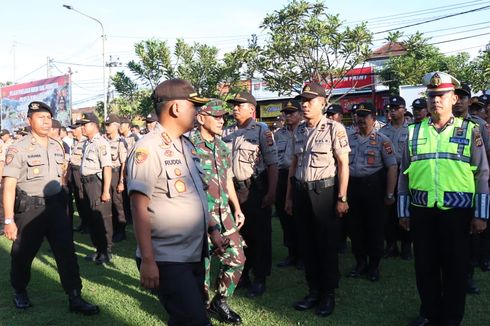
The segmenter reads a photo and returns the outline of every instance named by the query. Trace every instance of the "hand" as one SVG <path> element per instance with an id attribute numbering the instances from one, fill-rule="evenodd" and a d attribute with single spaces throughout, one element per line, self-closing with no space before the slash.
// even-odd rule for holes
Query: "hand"
<path id="1" fill-rule="evenodd" d="M 337 201 L 336 208 L 336 212 L 339 217 L 343 217 L 348 211 L 349 207 L 347 202 L 344 203 L 344 202 Z"/>
<path id="2" fill-rule="evenodd" d="M 12 223 L 5 225 L 4 226 L 4 233 L 7 238 L 8 239 L 14 241 L 17 239 L 17 234 L 18 230 L 16 225 L 15 222 L 12 222 Z"/>
<path id="3" fill-rule="evenodd" d="M 124 190 L 125 189 L 124 184 L 123 182 L 119 182 L 116 189 L 117 193 L 122 193 Z"/>
<path id="4" fill-rule="evenodd" d="M 286 199 L 285 203 L 285 207 L 284 208 L 286 213 L 291 216 L 293 215 L 293 201 L 290 199 Z"/>
<path id="5" fill-rule="evenodd" d="M 148 261 L 142 260 L 142 262 L 140 266 L 140 282 L 142 287 L 149 289 L 154 289 L 159 287 L 159 270 L 155 261 L 154 260 Z"/>
<path id="6" fill-rule="evenodd" d="M 390 206 L 394 204 L 395 203 L 395 199 L 393 198 L 390 199 L 386 197 L 384 198 L 384 202 L 386 206 Z"/>
<path id="7" fill-rule="evenodd" d="M 110 201 L 111 198 L 109 192 L 103 192 L 101 196 L 101 198 L 100 196 L 102 202 L 106 202 Z"/>
<path id="8" fill-rule="evenodd" d="M 226 248 L 229 246 L 229 239 L 222 236 L 220 232 L 217 230 L 213 230 L 213 232 L 209 234 L 209 236 L 214 247 L 215 247 L 214 252 L 215 254 L 220 255 L 224 253 Z"/>
<path id="9" fill-rule="evenodd" d="M 270 206 L 274 203 L 275 199 L 275 194 L 268 192 L 267 193 L 264 197 L 262 203 L 261 208 L 265 208 Z"/>
<path id="10" fill-rule="evenodd" d="M 479 234 L 483 232 L 486 228 L 487 226 L 487 222 L 484 220 L 473 218 L 471 222 L 471 228 L 470 232 L 473 234 Z"/>
<path id="11" fill-rule="evenodd" d="M 410 231 L 410 219 L 408 218 L 400 218 L 399 220 L 399 224 L 404 230 L 409 231 Z"/>
<path id="12" fill-rule="evenodd" d="M 238 229 L 239 231 L 243 225 L 245 221 L 245 217 L 243 213 L 240 211 L 236 211 L 235 213 L 236 225 Z"/>

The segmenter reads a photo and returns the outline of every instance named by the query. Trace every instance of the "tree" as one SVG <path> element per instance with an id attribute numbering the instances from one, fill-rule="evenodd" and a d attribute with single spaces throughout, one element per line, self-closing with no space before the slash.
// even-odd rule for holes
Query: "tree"
<path id="1" fill-rule="evenodd" d="M 490 86 L 490 52 L 484 51 L 480 51 L 479 56 L 474 59 L 471 63 L 473 70 L 473 78 L 472 87 L 474 92 L 487 90 Z"/>
<path id="2" fill-rule="evenodd" d="M 365 23 L 353 27 L 345 26 L 338 15 L 327 13 L 327 8 L 323 2 L 312 3 L 302 0 L 294 0 L 282 9 L 267 15 L 260 26 L 267 33 L 268 37 L 265 45 L 259 46 L 252 44 L 251 49 L 257 52 L 256 61 L 257 71 L 268 84 L 268 88 L 281 94 L 288 94 L 301 91 L 303 83 L 315 81 L 335 86 L 346 74 L 350 70 L 359 64 L 364 62 L 370 53 L 369 47 L 372 40 L 372 35 L 368 30 Z"/>

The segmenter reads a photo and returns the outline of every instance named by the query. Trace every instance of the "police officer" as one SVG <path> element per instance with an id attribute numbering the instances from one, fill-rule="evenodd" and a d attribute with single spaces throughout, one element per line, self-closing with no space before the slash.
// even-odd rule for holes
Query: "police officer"
<path id="1" fill-rule="evenodd" d="M 106 138 L 110 146 L 112 165 L 112 173 L 110 191 L 112 211 L 113 233 L 113 242 L 119 242 L 126 239 L 126 234 L 125 229 L 127 224 L 126 219 L 123 201 L 124 183 L 124 172 L 128 153 L 127 150 L 127 145 L 123 137 L 119 135 L 120 119 L 116 114 L 110 114 L 106 119 L 105 123 L 106 129 Z"/>
<path id="2" fill-rule="evenodd" d="M 13 143 L 13 139 L 10 136 L 9 130 L 3 129 L 1 130 L 0 131 L 0 177 L 3 173 L 3 170 L 4 166 L 6 153 L 8 149 L 8 147 Z M 4 234 L 3 227 L 4 229 L 4 224 L 3 207 L 0 201 L 0 236 Z M 2 193 L 3 189 L 2 185 L 0 183 L 0 194 Z"/>
<path id="3" fill-rule="evenodd" d="M 278 157 L 278 165 L 279 169 L 278 176 L 277 192 L 275 208 L 283 230 L 283 240 L 284 244 L 288 249 L 288 256 L 282 261 L 277 264 L 278 267 L 296 266 L 302 269 L 302 263 L 300 259 L 298 238 L 297 234 L 297 230 L 292 216 L 286 213 L 285 208 L 285 204 L 287 189 L 289 169 L 293 154 L 293 134 L 302 119 L 301 107 L 299 101 L 289 101 L 284 103 L 281 111 L 286 120 L 285 126 L 274 133 L 274 138 L 276 142 Z"/>
<path id="4" fill-rule="evenodd" d="M 125 117 L 121 117 L 120 122 L 119 133 L 123 138 L 125 142 L 127 153 L 131 151 L 135 144 L 139 139 L 139 133 L 138 135 L 134 133 L 130 130 L 130 126 L 131 120 Z M 124 211 L 127 224 L 132 224 L 132 220 L 129 197 L 127 191 L 122 192 Z M 125 169 L 122 169 L 123 176 L 124 182 L 124 189 L 127 189 L 127 185 L 125 175 Z"/>
<path id="5" fill-rule="evenodd" d="M 406 107 L 405 100 L 399 96 L 394 95 L 389 97 L 389 105 L 386 107 L 390 113 L 391 121 L 379 131 L 388 137 L 392 142 L 398 165 L 400 164 L 402 154 L 408 135 L 408 123 L 405 117 Z M 385 258 L 398 256 L 400 252 L 398 251 L 397 240 L 401 240 L 401 258 L 407 260 L 412 258 L 411 240 L 409 232 L 402 230 L 399 226 L 395 206 L 389 208 L 385 231 L 386 247 L 384 254 Z"/>
<path id="6" fill-rule="evenodd" d="M 349 213 L 347 218 L 349 233 L 352 244 L 352 250 L 356 260 L 356 266 L 347 276 L 356 277 L 366 274 L 371 281 L 379 281 L 379 263 L 383 254 L 384 226 L 386 215 L 386 205 L 394 205 L 394 190 L 397 179 L 397 164 L 392 144 L 389 138 L 374 129 L 376 115 L 376 111 L 371 103 L 360 103 L 356 111 L 357 117 L 358 132 L 349 134 L 349 145 L 351 149 L 349 156 L 349 177 L 348 195 L 350 202 Z"/>
<path id="7" fill-rule="evenodd" d="M 277 181 L 277 154 L 276 147 L 272 133 L 265 124 L 256 122 L 253 117 L 257 104 L 255 99 L 249 92 L 240 92 L 227 102 L 233 105 L 233 115 L 237 123 L 225 129 L 223 135 L 223 139 L 230 148 L 233 160 L 232 169 L 234 176 L 235 187 L 243 211 L 247 219 L 241 231 L 247 246 L 244 251 L 247 258 L 242 276 L 242 285 L 247 286 L 249 282 L 249 271 L 252 270 L 255 277 L 254 281 L 248 288 L 248 297 L 254 297 L 262 295 L 266 290 L 265 285 L 266 277 L 270 275 L 272 260 L 272 242 L 271 235 L 272 229 L 271 220 L 272 210 L 271 206 L 275 200 Z"/>
<path id="8" fill-rule="evenodd" d="M 112 175 L 112 163 L 109 143 L 99 134 L 99 119 L 92 113 L 85 113 L 80 121 L 83 133 L 87 138 L 84 147 L 80 172 L 84 191 L 84 197 L 88 202 L 90 209 L 90 213 L 87 220 L 89 227 L 91 239 L 96 251 L 95 253 L 85 256 L 86 260 L 91 260 L 100 265 L 110 262 L 112 255 L 112 237 L 113 233 L 110 190 Z"/>
<path id="9" fill-rule="evenodd" d="M 207 254 L 206 227 L 218 254 L 223 253 L 223 240 L 219 231 L 220 226 L 209 219 L 207 200 L 202 179 L 202 174 L 198 164 L 199 158 L 192 143 L 182 135 L 192 128 L 196 115 L 195 106 L 207 103 L 208 99 L 198 97 L 190 83 L 180 79 L 172 79 L 159 84 L 153 93 L 153 97 L 160 124 L 156 125 L 154 132 L 148 134 L 136 144 L 128 159 L 128 190 L 131 200 L 137 244 L 137 262 L 139 266 L 141 283 L 144 288 L 157 289 L 158 296 L 169 315 L 168 325 L 210 325 L 204 302 L 204 268 L 203 259 Z"/>
<path id="10" fill-rule="evenodd" d="M 158 118 L 154 112 L 150 112 L 146 117 L 145 119 L 146 127 L 143 133 L 146 134 L 152 132 L 157 124 Z"/>
<path id="11" fill-rule="evenodd" d="M 67 201 L 62 189 L 64 182 L 64 153 L 61 145 L 47 136 L 51 127 L 52 111 L 50 107 L 42 102 L 30 102 L 27 117 L 32 130 L 26 137 L 10 146 L 6 158 L 3 174 L 3 204 L 5 216 L 5 236 L 13 242 L 11 253 L 11 284 L 15 291 L 14 303 L 17 308 L 24 310 L 32 306 L 27 294 L 27 288 L 30 278 L 31 264 L 41 245 L 44 237 L 46 237 L 54 254 L 62 286 L 69 297 L 69 310 L 89 315 L 98 314 L 99 308 L 84 301 L 80 295 L 82 285 L 72 237 L 71 223 L 66 214 Z"/>
<path id="12" fill-rule="evenodd" d="M 213 100 L 200 108 L 197 120 L 199 127 L 190 138 L 200 159 L 200 165 L 205 173 L 204 180 L 208 186 L 207 193 L 209 213 L 214 222 L 220 225 L 221 233 L 229 239 L 229 246 L 223 254 L 219 255 L 221 265 L 217 279 L 217 293 L 209 304 L 209 297 L 211 266 L 211 260 L 208 256 L 205 260 L 206 273 L 205 296 L 209 305 L 208 311 L 215 315 L 222 321 L 233 324 L 241 323 L 241 317 L 228 306 L 227 299 L 232 296 L 241 276 L 245 262 L 245 255 L 243 249 L 243 239 L 238 231 L 243 225 L 245 218 L 243 214 L 235 191 L 232 177 L 230 152 L 227 146 L 218 136 L 222 134 L 225 114 L 227 114 L 220 100 Z M 233 208 L 233 215 L 229 205 Z"/>
<path id="13" fill-rule="evenodd" d="M 330 119 L 340 123 L 342 123 L 343 115 L 343 111 L 341 106 L 337 104 L 333 104 L 328 107 L 326 111 L 326 116 Z"/>
<path id="14" fill-rule="evenodd" d="M 421 122 L 421 121 L 429 116 L 427 106 L 427 102 L 425 98 L 416 98 L 412 103 L 412 109 L 415 123 Z"/>
<path id="15" fill-rule="evenodd" d="M 83 187 L 81 179 L 80 167 L 82 162 L 83 149 L 86 139 L 83 135 L 82 132 L 81 124 L 77 123 L 70 126 L 73 132 L 74 140 L 69 162 L 68 175 L 68 179 L 77 210 L 80 221 L 80 225 L 73 229 L 82 233 L 88 233 L 89 229 L 87 220 L 90 213 L 90 210 L 87 204 L 87 201 L 84 200 Z"/>
<path id="16" fill-rule="evenodd" d="M 316 306 L 316 314 L 323 317 L 331 314 L 335 306 L 334 290 L 338 287 L 339 276 L 338 253 L 340 218 L 348 211 L 347 196 L 347 188 L 349 175 L 348 154 L 350 150 L 345 128 L 340 124 L 327 118 L 322 115 L 322 109 L 325 105 L 326 97 L 325 89 L 315 82 L 305 86 L 300 96 L 302 103 L 303 114 L 305 121 L 299 125 L 294 134 L 293 158 L 290 169 L 286 205 L 286 211 L 293 213 L 297 223 L 305 269 L 306 280 L 308 284 L 309 292 L 305 298 L 294 305 L 296 310 L 307 310 Z M 336 181 L 335 175 L 338 174 L 338 185 L 334 188 Z"/>
<path id="17" fill-rule="evenodd" d="M 347 133 L 356 132 L 357 130 L 356 118 L 356 114 L 355 112 L 357 108 L 357 104 L 353 104 L 350 109 L 350 113 L 352 121 L 352 124 L 346 127 L 346 129 Z"/>
<path id="18" fill-rule="evenodd" d="M 471 120 L 454 117 L 451 109 L 458 99 L 453 90 L 459 87 L 459 83 L 454 77 L 442 72 L 433 72 L 424 75 L 423 82 L 427 87 L 428 105 L 432 117 L 409 127 L 409 137 L 404 150 L 398 187 L 399 192 L 398 211 L 401 226 L 412 231 L 414 242 L 415 264 L 417 287 L 421 301 L 420 316 L 412 325 L 440 324 L 445 325 L 460 325 L 464 315 L 467 268 L 469 261 L 469 232 L 480 233 L 485 229 L 488 216 L 489 191 L 488 184 L 489 170 L 483 142 L 478 128 Z"/>

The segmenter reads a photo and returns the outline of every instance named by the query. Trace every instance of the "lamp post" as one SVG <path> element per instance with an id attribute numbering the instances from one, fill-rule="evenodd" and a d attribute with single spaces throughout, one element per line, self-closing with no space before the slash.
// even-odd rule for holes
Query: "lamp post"
<path id="1" fill-rule="evenodd" d="M 102 30 L 102 36 L 101 34 L 102 42 L 102 58 L 103 80 L 103 93 L 104 99 L 103 97 L 104 113 L 104 122 L 107 116 L 107 91 L 105 65 L 106 67 L 105 58 L 105 34 L 104 27 L 101 21 L 80 11 L 75 9 L 73 6 L 64 4 L 63 7 L 69 10 L 72 10 L 92 20 L 97 22 L 100 26 Z"/>

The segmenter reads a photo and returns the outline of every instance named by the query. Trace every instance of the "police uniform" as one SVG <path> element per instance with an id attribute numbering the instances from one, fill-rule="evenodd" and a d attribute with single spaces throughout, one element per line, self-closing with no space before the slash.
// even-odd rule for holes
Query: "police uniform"
<path id="1" fill-rule="evenodd" d="M 216 136 L 213 141 L 204 140 L 200 131 L 196 130 L 190 138 L 196 149 L 197 154 L 200 159 L 200 165 L 204 172 L 204 181 L 207 186 L 207 199 L 210 216 L 216 224 L 220 225 L 221 233 L 230 239 L 229 246 L 224 253 L 218 256 L 221 264 L 220 270 L 217 280 L 217 294 L 210 303 L 210 310 L 229 322 L 234 323 L 242 322 L 240 316 L 227 305 L 226 299 L 232 296 L 240 279 L 245 263 L 245 255 L 243 250 L 244 242 L 239 232 L 233 215 L 230 208 L 228 192 L 228 182 L 232 177 L 230 151 L 224 142 Z M 221 101 L 211 101 L 200 109 L 200 113 L 211 115 L 215 117 L 223 117 L 226 112 L 222 106 Z M 209 304 L 209 291 L 211 284 L 211 259 L 206 256 L 205 261 L 206 274 L 205 289 L 205 296 Z M 210 252 L 212 252 L 211 242 L 208 240 Z"/>
<path id="2" fill-rule="evenodd" d="M 147 134 L 136 144 L 128 159 L 128 191 L 130 195 L 134 192 L 142 193 L 150 199 L 148 211 L 151 220 L 153 253 L 160 272 L 160 280 L 159 297 L 170 316 L 169 325 L 207 325 L 209 321 L 204 306 L 204 271 L 203 260 L 207 248 L 206 233 L 209 217 L 206 197 L 202 180 L 203 172 L 199 166 L 199 158 L 193 145 L 188 139 L 182 136 L 172 140 L 162 126 L 157 124 L 155 131 Z M 136 257 L 141 258 L 139 246 L 136 252 Z"/>
<path id="3" fill-rule="evenodd" d="M 128 193 L 126 190 L 122 192 L 124 210 L 127 224 L 132 224 L 132 219 L 130 203 Z M 129 154 L 137 141 L 139 140 L 139 137 L 135 134 L 129 131 L 128 136 L 122 135 L 126 148 L 127 153 Z M 132 122 L 128 118 L 122 117 L 121 120 L 121 124 L 125 123 L 129 124 Z M 127 189 L 127 184 L 125 176 L 124 179 L 124 189 Z M 124 175 L 126 171 L 122 171 Z"/>
<path id="4" fill-rule="evenodd" d="M 90 314 L 98 314 L 99 307 L 91 305 L 81 299 L 80 294 L 82 286 L 73 240 L 71 220 L 67 217 L 67 198 L 62 189 L 65 175 L 65 160 L 63 148 L 56 140 L 46 137 L 47 147 L 40 143 L 34 134 L 28 133 L 25 137 L 10 146 L 6 155 L 3 177 L 12 178 L 16 180 L 14 211 L 14 218 L 8 224 L 15 222 L 18 229 L 16 239 L 13 243 L 11 251 L 11 269 L 10 273 L 11 283 L 16 293 L 14 301 L 18 308 L 26 309 L 31 306 L 26 290 L 28 284 L 30 280 L 31 265 L 45 237 L 48 241 L 53 252 L 61 282 L 64 290 L 69 296 L 70 310 Z M 28 116 L 37 112 L 48 112 L 52 114 L 50 107 L 41 102 L 30 102 Z"/>
<path id="5" fill-rule="evenodd" d="M 401 254 L 403 259 L 411 259 L 412 255 L 411 250 L 411 239 L 410 234 L 407 230 L 402 230 L 398 224 L 398 220 L 396 210 L 396 205 L 388 207 L 388 214 L 385 226 L 385 231 L 386 249 L 384 255 L 385 258 L 399 255 L 397 240 L 401 240 Z M 403 124 L 397 128 L 393 126 L 392 122 L 387 124 L 382 128 L 379 131 L 390 139 L 393 145 L 393 150 L 397 160 L 397 164 L 400 165 L 403 151 L 405 147 L 408 136 L 408 123 L 405 118 Z M 390 96 L 390 103 L 385 107 L 390 108 L 401 106 L 405 106 L 405 102 L 403 98 L 398 96 Z"/>
<path id="6" fill-rule="evenodd" d="M 286 213 L 285 209 L 285 205 L 288 181 L 288 176 L 293 154 L 293 136 L 294 130 L 291 130 L 291 126 L 286 125 L 274 132 L 274 139 L 276 143 L 278 158 L 278 179 L 276 201 L 275 206 L 276 212 L 279 217 L 283 232 L 283 240 L 284 246 L 288 248 L 288 257 L 277 265 L 280 267 L 286 267 L 292 265 L 296 265 L 300 263 L 299 245 L 298 240 L 297 231 L 293 217 Z M 299 103 L 289 101 L 283 106 L 282 111 L 288 110 L 299 111 Z"/>
<path id="7" fill-rule="evenodd" d="M 398 214 L 403 224 L 409 219 L 414 242 L 415 266 L 417 286 L 421 302 L 420 313 L 428 323 L 441 323 L 445 325 L 460 325 L 464 315 L 467 268 L 469 261 L 469 244 L 470 224 L 479 226 L 478 219 L 486 221 L 488 217 L 489 192 L 488 185 L 489 170 L 485 151 L 479 130 L 473 122 L 452 116 L 442 129 L 436 129 L 432 119 L 426 119 L 419 123 L 410 126 L 408 142 L 404 150 L 398 187 L 399 193 Z M 455 78 L 443 72 L 433 72 L 424 76 L 424 83 L 430 96 L 437 96 L 442 93 L 454 90 L 460 84 Z"/>
<path id="8" fill-rule="evenodd" d="M 255 277 L 255 282 L 249 290 L 249 296 L 260 295 L 265 289 L 265 278 L 271 274 L 272 252 L 271 234 L 272 230 L 271 219 L 272 207 L 261 207 L 262 201 L 268 190 L 268 174 L 266 169 L 270 166 L 277 164 L 277 154 L 276 147 L 272 133 L 265 124 L 258 123 L 251 117 L 244 127 L 239 128 L 237 124 L 230 126 L 224 130 L 222 139 L 228 146 L 231 152 L 235 188 L 239 199 L 242 211 L 247 218 L 241 230 L 242 235 L 247 245 L 245 249 L 246 261 L 242 277 L 246 282 L 250 270 L 252 270 Z M 243 92 L 236 95 L 234 99 L 228 102 L 233 103 L 239 103 L 239 99 L 248 96 L 247 101 L 256 101 L 251 95 L 247 95 Z"/>
<path id="9" fill-rule="evenodd" d="M 88 202 L 90 209 L 90 213 L 88 217 L 88 221 L 91 239 L 96 251 L 95 255 L 87 255 L 87 259 L 93 258 L 97 263 L 107 262 L 111 259 L 112 249 L 112 239 L 113 231 L 111 205 L 111 201 L 105 202 L 101 202 L 101 195 L 103 191 L 103 171 L 104 167 L 112 167 L 112 161 L 109 143 L 97 132 L 92 139 L 87 139 L 84 145 L 80 172 L 84 191 L 84 197 Z M 80 121 L 81 124 L 92 123 L 98 123 L 97 117 L 92 114 L 85 114 Z"/>
<path id="10" fill-rule="evenodd" d="M 365 136 L 358 132 L 349 134 L 348 137 L 351 150 L 349 154 L 349 177 L 348 196 L 350 204 L 348 218 L 347 216 L 349 234 L 352 245 L 352 251 L 356 259 L 356 267 L 349 273 L 349 277 L 357 277 L 367 272 L 371 281 L 377 281 L 379 277 L 378 265 L 383 254 L 384 226 L 386 215 L 386 207 L 384 203 L 386 184 L 386 169 L 392 167 L 397 168 L 396 159 L 390 139 L 373 128 L 370 134 Z M 374 118 L 377 111 L 368 103 L 360 103 L 356 112 L 359 116 L 371 114 Z M 394 183 L 396 176 L 392 175 Z"/>
<path id="11" fill-rule="evenodd" d="M 5 157 L 9 147 L 13 142 L 13 138 L 10 138 L 5 142 L 0 139 L 0 163 L 2 166 L 1 170 L 3 174 L 3 167 L 5 163 Z M 1 200 L 0 203 L 0 235 L 3 235 L 3 229 L 4 217 L 3 204 Z M 8 132 L 9 131 L 4 129 L 0 131 L 0 137 L 8 133 Z M 3 188 L 1 184 L 0 185 L 0 195 L 3 195 Z"/>
<path id="12" fill-rule="evenodd" d="M 124 138 L 118 134 L 113 140 L 108 136 L 105 137 L 109 144 L 110 148 L 112 173 L 110 190 L 112 209 L 113 233 L 113 241 L 118 242 L 123 240 L 127 237 L 125 235 L 126 219 L 123 201 L 123 196 L 122 192 L 118 192 L 117 188 L 120 183 L 124 184 L 123 166 L 125 165 L 128 153 L 126 144 Z M 107 117 L 105 123 L 107 125 L 114 122 L 120 123 L 120 119 L 116 115 L 112 114 Z"/>

